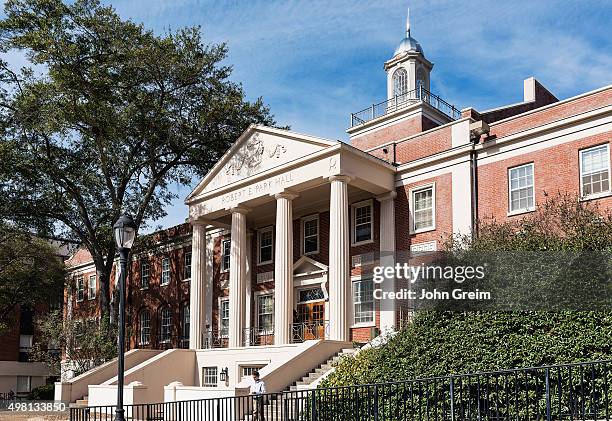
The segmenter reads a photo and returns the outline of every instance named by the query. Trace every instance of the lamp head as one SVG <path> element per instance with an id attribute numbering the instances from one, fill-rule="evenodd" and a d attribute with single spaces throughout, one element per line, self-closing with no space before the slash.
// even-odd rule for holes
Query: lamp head
<path id="1" fill-rule="evenodd" d="M 129 214 L 126 213 L 121 216 L 113 226 L 114 234 L 117 246 L 120 249 L 131 249 L 135 239 L 136 235 L 136 225 L 133 219 Z"/>

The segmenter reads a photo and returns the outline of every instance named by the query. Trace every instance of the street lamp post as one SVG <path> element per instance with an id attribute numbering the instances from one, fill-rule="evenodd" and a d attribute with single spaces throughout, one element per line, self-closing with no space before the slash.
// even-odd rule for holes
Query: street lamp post
<path id="1" fill-rule="evenodd" d="M 119 316 L 118 349 L 118 380 L 117 403 L 115 417 L 115 421 L 125 421 L 123 405 L 124 371 L 125 331 L 125 302 L 126 286 L 127 264 L 128 256 L 136 235 L 136 225 L 129 214 L 123 214 L 117 221 L 113 227 L 115 238 L 120 256 L 120 266 L 121 274 L 119 282 Z"/>

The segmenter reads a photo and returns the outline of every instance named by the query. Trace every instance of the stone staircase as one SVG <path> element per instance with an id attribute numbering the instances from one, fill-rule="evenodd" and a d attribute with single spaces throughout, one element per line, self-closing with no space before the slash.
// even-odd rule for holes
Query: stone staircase
<path id="1" fill-rule="evenodd" d="M 343 357 L 354 354 L 358 349 L 352 348 L 346 348 L 337 353 L 325 362 L 314 369 L 301 379 L 284 390 L 286 392 L 294 392 L 302 390 L 311 389 L 311 384 L 333 368 Z"/>
<path id="2" fill-rule="evenodd" d="M 313 388 L 312 384 L 328 372 L 344 357 L 355 353 L 358 349 L 350 348 L 346 348 L 337 353 L 322 364 L 319 365 L 302 378 L 286 388 L 283 392 L 294 392 L 293 396 L 289 395 L 290 402 L 282 402 L 280 398 L 272 394 L 270 398 L 264 405 L 265 421 L 288 421 L 300 419 L 299 415 L 301 411 L 306 409 L 307 405 L 307 393 L 298 393 Z M 249 414 L 244 419 L 248 421 L 255 420 L 254 414 Z M 287 416 L 282 415 L 286 411 Z M 282 405 L 289 405 L 284 407 Z"/>

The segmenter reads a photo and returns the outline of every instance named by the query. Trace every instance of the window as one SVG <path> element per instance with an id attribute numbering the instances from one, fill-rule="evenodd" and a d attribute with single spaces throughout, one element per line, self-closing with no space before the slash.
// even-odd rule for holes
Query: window
<path id="1" fill-rule="evenodd" d="M 353 293 L 354 315 L 354 324 L 367 323 L 374 323 L 374 310 L 373 283 L 372 279 L 361 279 L 359 280 L 353 281 Z"/>
<path id="2" fill-rule="evenodd" d="M 407 71 L 403 68 L 399 68 L 394 72 L 393 77 L 393 96 L 400 96 L 406 94 L 408 90 L 408 78 Z"/>
<path id="3" fill-rule="evenodd" d="M 31 377 L 29 376 L 17 376 L 17 394 L 23 394 L 30 393 L 31 391 Z"/>
<path id="4" fill-rule="evenodd" d="M 319 222 L 318 215 L 313 215 L 302 219 L 302 229 L 303 235 L 302 244 L 303 254 L 305 255 L 318 253 L 319 243 Z"/>
<path id="5" fill-rule="evenodd" d="M 28 353 L 31 351 L 33 344 L 33 335 L 27 335 L 21 334 L 19 338 L 19 352 L 23 352 Z"/>
<path id="6" fill-rule="evenodd" d="M 142 346 L 143 345 L 149 344 L 150 340 L 150 313 L 148 309 L 145 309 L 141 311 L 139 318 L 140 335 L 139 342 Z"/>
<path id="7" fill-rule="evenodd" d="M 91 275 L 89 276 L 88 285 L 88 299 L 91 300 L 95 299 L 96 295 L 97 286 L 96 283 L 96 279 L 97 281 L 96 275 Z"/>
<path id="8" fill-rule="evenodd" d="M 274 298 L 272 294 L 268 294 L 264 295 L 259 295 L 257 298 L 257 315 L 258 327 L 260 332 L 268 333 L 272 333 L 274 329 L 274 318 L 273 314 L 274 306 Z"/>
<path id="9" fill-rule="evenodd" d="M 184 274 L 183 279 L 186 280 L 191 278 L 191 269 L 192 253 L 190 252 L 186 252 L 184 258 Z"/>
<path id="10" fill-rule="evenodd" d="M 170 282 L 170 258 L 166 257 L 162 259 L 162 268 L 161 281 L 161 285 L 168 285 Z"/>
<path id="11" fill-rule="evenodd" d="M 432 185 L 426 187 L 420 188 L 412 191 L 411 198 L 412 203 L 411 204 L 413 222 L 412 227 L 413 232 L 418 232 L 433 229 L 435 228 L 435 205 L 434 186 Z"/>
<path id="12" fill-rule="evenodd" d="M 534 208 L 534 164 L 531 163 L 508 169 L 508 175 L 509 181 L 509 212 L 519 212 L 533 210 Z"/>
<path id="13" fill-rule="evenodd" d="M 142 261 L 140 269 L 141 269 L 141 275 L 140 279 L 141 283 L 141 288 L 148 288 L 149 286 L 150 272 L 150 266 L 149 262 Z"/>
<path id="14" fill-rule="evenodd" d="M 220 315 L 219 320 L 219 332 L 221 336 L 227 336 L 229 331 L 229 317 L 230 313 L 229 304 L 229 299 L 222 299 L 220 302 L 220 307 L 219 311 Z"/>
<path id="15" fill-rule="evenodd" d="M 78 302 L 83 301 L 84 297 L 84 279 L 82 275 L 77 277 L 76 282 L 76 301 Z"/>
<path id="16" fill-rule="evenodd" d="M 417 95 L 421 95 L 423 93 L 422 90 L 426 88 L 425 83 L 425 73 L 422 67 L 419 67 L 416 74 L 416 85 Z M 422 99 L 424 98 L 419 98 Z"/>
<path id="17" fill-rule="evenodd" d="M 203 386 L 212 387 L 217 387 L 218 385 L 218 371 L 217 367 L 203 367 L 203 373 L 202 380 Z"/>
<path id="18" fill-rule="evenodd" d="M 321 287 L 317 287 L 315 288 L 311 288 L 299 290 L 298 295 L 298 302 L 301 303 L 324 300 L 325 298 L 324 293 Z"/>
<path id="19" fill-rule="evenodd" d="M 580 165 L 581 187 L 581 194 L 583 197 L 601 194 L 610 192 L 610 159 L 609 145 L 607 144 L 580 151 Z"/>
<path id="20" fill-rule="evenodd" d="M 255 366 L 241 366 L 241 376 L 244 377 L 252 376 L 252 375 L 254 371 L 259 371 L 262 367 L 263 369 L 264 365 L 257 365 Z"/>
<path id="21" fill-rule="evenodd" d="M 189 303 L 185 302 L 181 309 L 181 339 L 188 340 L 190 336 L 190 310 Z"/>
<path id="22" fill-rule="evenodd" d="M 352 205 L 353 217 L 353 224 L 354 228 L 353 235 L 353 245 L 359 244 L 371 241 L 373 238 L 373 221 L 372 200 L 359 203 Z"/>
<path id="23" fill-rule="evenodd" d="M 223 271 L 228 271 L 230 268 L 230 260 L 231 246 L 231 242 L 228 238 L 228 240 L 223 240 L 222 243 L 222 248 L 221 269 Z"/>
<path id="24" fill-rule="evenodd" d="M 172 319 L 170 307 L 166 306 L 161 309 L 160 316 L 160 342 L 165 343 L 170 342 L 171 338 Z"/>
<path id="25" fill-rule="evenodd" d="M 273 260 L 273 227 L 268 227 L 258 231 L 259 254 L 259 258 L 258 260 L 259 264 L 271 263 Z"/>

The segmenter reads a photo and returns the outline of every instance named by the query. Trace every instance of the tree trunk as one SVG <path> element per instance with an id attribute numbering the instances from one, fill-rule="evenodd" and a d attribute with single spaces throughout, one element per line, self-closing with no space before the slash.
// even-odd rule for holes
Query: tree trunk
<path id="1" fill-rule="evenodd" d="M 111 273 L 105 269 L 100 270 L 99 267 L 97 271 L 99 283 L 99 302 L 100 312 L 102 316 L 109 314 L 110 310 L 110 291 Z"/>

